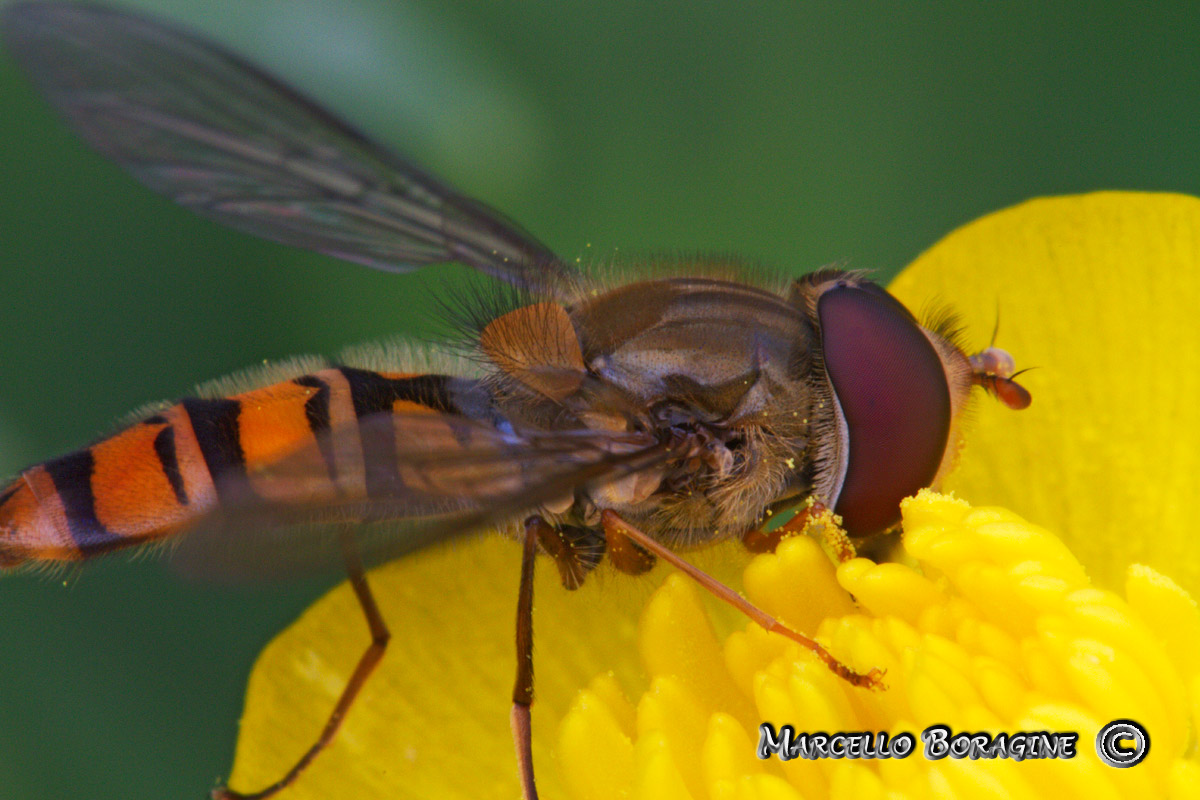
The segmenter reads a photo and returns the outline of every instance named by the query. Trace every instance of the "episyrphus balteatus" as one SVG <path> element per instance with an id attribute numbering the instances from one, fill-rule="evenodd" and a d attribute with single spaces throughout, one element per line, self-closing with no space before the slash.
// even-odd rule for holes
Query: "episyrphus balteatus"
<path id="1" fill-rule="evenodd" d="M 375 144 L 343 122 L 218 45 L 149 19 L 91 7 L 20 3 L 5 14 L 7 47 L 85 139 L 160 193 L 235 228 L 391 272 L 455 260 L 497 280 L 497 289 L 445 303 L 459 336 L 444 354 L 402 353 L 397 364 L 309 361 L 268 385 L 162 405 L 110 438 L 28 469 L 0 492 L 0 566 L 79 560 L 129 546 L 179 538 L 180 557 L 209 573 L 258 572 L 344 559 L 375 636 L 343 698 L 347 708 L 385 648 L 387 632 L 369 594 L 360 559 L 386 559 L 454 535 L 490 526 L 523 540 L 527 576 L 537 550 L 551 556 L 566 587 L 576 588 L 602 559 L 633 575 L 680 550 L 755 533 L 767 515 L 814 498 L 841 514 L 850 535 L 863 538 L 884 532 L 897 521 L 899 499 L 936 480 L 954 458 L 959 416 L 973 385 L 982 385 L 1016 409 L 1029 403 L 1003 351 L 964 354 L 946 321 L 925 328 L 889 295 L 859 274 L 828 269 L 776 285 L 757 284 L 728 262 L 693 262 L 660 273 L 593 276 L 561 258 L 507 219 Z M 519 656 L 512 720 L 525 794 L 534 796 L 529 734 L 531 624 L 528 579 L 522 579 L 517 630 Z M 843 678 L 867 684 L 814 644 L 809 642 Z M 300 772 L 308 757 L 291 773 L 253 796 L 273 793 Z M 315 755 L 337 728 L 333 723 L 309 755 Z"/>

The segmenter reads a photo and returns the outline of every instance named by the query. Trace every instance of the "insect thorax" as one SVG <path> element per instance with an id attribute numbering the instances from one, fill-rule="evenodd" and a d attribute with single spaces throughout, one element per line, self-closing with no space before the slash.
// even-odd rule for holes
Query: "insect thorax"
<path id="1" fill-rule="evenodd" d="M 508 344 L 504 357 L 523 365 L 515 383 L 509 368 L 498 393 L 509 417 L 544 426 L 647 433 L 659 441 L 686 439 L 686 454 L 617 481 L 587 489 L 551 508 L 575 523 L 591 524 L 599 509 L 612 508 L 665 543 L 685 547 L 740 534 L 759 523 L 767 507 L 785 497 L 810 494 L 821 453 L 815 452 L 817 431 L 834 425 L 821 374 L 813 325 L 802 309 L 767 291 L 731 282 L 697 278 L 674 278 L 631 283 L 566 306 L 571 330 L 548 321 L 550 312 L 538 311 L 538 321 L 522 320 L 525 336 L 537 331 L 546 351 L 540 356 Z M 563 336 L 576 337 L 583 374 L 570 392 L 555 398 L 545 377 L 530 377 L 529 360 L 562 365 Z"/>

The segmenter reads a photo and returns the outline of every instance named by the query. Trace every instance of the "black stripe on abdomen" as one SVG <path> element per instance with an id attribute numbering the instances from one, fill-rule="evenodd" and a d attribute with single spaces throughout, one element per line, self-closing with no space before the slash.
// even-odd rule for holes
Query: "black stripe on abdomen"
<path id="1" fill-rule="evenodd" d="M 459 409 L 453 401 L 449 387 L 450 378 L 444 375 L 428 374 L 404 378 L 385 379 L 391 382 L 395 400 L 405 400 L 418 403 L 440 412 L 459 413 Z"/>
<path id="2" fill-rule="evenodd" d="M 125 538 L 108 530 L 97 517 L 95 507 L 95 498 L 92 486 L 92 476 L 94 469 L 94 458 L 90 449 L 84 449 L 47 462 L 43 466 L 52 481 L 62 503 L 71 537 L 83 555 L 92 555 L 126 544 Z"/>
<path id="3" fill-rule="evenodd" d="M 156 455 L 160 462 L 163 471 L 173 491 L 177 502 L 181 505 L 187 505 L 189 501 L 179 467 L 176 449 L 174 428 L 168 424 L 155 436 L 153 444 Z"/>
<path id="4" fill-rule="evenodd" d="M 309 427 L 315 438 L 328 472 L 331 481 L 336 484 L 338 476 L 336 457 L 329 433 L 331 422 L 330 410 L 331 394 L 330 386 L 323 380 L 313 375 L 305 375 L 293 380 L 294 384 L 318 390 L 305 402 L 305 414 Z"/>
<path id="5" fill-rule="evenodd" d="M 371 371 L 345 367 L 339 369 L 348 383 L 356 418 L 360 423 L 361 447 L 363 455 L 364 480 L 368 498 L 394 496 L 401 485 L 396 458 L 395 432 L 391 424 L 373 424 L 369 430 L 361 424 L 365 419 L 385 411 L 390 415 L 394 402 L 398 399 L 393 384 L 393 380 Z"/>
<path id="6" fill-rule="evenodd" d="M 195 436 L 215 487 L 218 499 L 223 504 L 242 503 L 253 495 L 247 479 L 244 452 L 241 446 L 238 419 L 242 403 L 232 399 L 209 399 L 187 398 L 180 403 L 190 419 Z"/>

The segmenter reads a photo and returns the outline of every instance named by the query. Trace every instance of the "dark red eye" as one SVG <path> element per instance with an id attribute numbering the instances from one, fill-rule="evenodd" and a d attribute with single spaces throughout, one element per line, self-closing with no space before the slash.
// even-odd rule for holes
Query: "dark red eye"
<path id="1" fill-rule="evenodd" d="M 848 429 L 848 462 L 845 478 L 833 510 L 842 516 L 848 534 L 862 536 L 882 531 L 899 520 L 899 500 L 932 483 L 944 455 L 950 428 L 950 392 L 939 356 L 910 313 L 900 303 L 877 286 L 838 285 L 822 294 L 817 303 L 825 365 Z"/>

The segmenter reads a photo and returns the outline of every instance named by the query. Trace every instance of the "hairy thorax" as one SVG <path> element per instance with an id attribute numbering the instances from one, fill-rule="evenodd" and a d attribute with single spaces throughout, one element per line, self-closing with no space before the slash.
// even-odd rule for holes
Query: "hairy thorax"
<path id="1" fill-rule="evenodd" d="M 652 468 L 574 495 L 547 509 L 565 520 L 588 525 L 599 509 L 612 508 L 667 543 L 685 546 L 745 532 L 759 522 L 766 507 L 787 497 L 803 497 L 812 491 L 813 465 L 819 458 L 814 432 L 833 424 L 830 405 L 814 378 L 814 331 L 802 308 L 769 291 L 727 281 L 691 277 L 638 281 L 606 292 L 596 292 L 564 307 L 546 305 L 518 320 L 526 329 L 511 334 L 525 342 L 535 333 L 544 352 L 521 354 L 521 365 L 514 356 L 506 375 L 519 374 L 522 380 L 503 382 L 497 394 L 507 417 L 541 426 L 641 433 L 663 442 L 680 442 L 684 453 Z M 576 345 L 583 373 L 573 378 L 568 366 L 574 362 Z M 539 402 L 530 404 L 529 385 L 535 386 Z M 491 356 L 500 350 L 493 329 Z"/>

